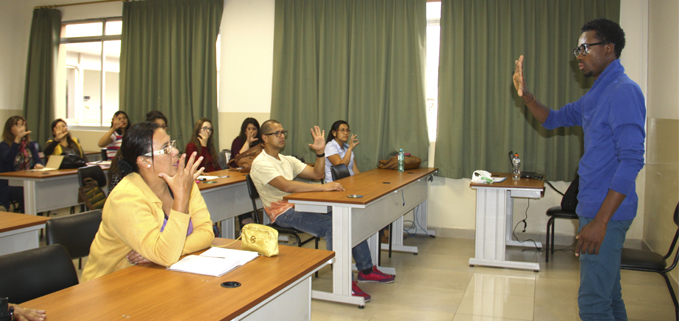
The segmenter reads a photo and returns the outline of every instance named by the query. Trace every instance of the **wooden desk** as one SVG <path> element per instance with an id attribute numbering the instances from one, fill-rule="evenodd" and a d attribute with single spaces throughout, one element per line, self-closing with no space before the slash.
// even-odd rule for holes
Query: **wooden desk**
<path id="1" fill-rule="evenodd" d="M 46 309 L 49 320 L 254 320 L 310 320 L 311 274 L 332 261 L 335 252 L 286 246 L 280 246 L 280 255 L 272 258 L 260 257 L 220 277 L 215 277 L 171 271 L 154 264 L 137 265 L 21 304 L 22 307 Z M 219 285 L 227 281 L 237 281 L 243 285 L 236 288 L 224 288 Z M 215 239 L 214 244 L 228 244 L 233 240 Z M 239 249 L 241 242 L 237 242 L 229 248 Z"/>
<path id="2" fill-rule="evenodd" d="M 62 169 L 51 171 L 17 171 L 0 173 L 0 179 L 4 179 L 8 180 L 10 186 L 22 186 L 24 197 L 24 210 L 25 214 L 35 215 L 40 212 L 68 207 L 78 205 L 78 191 L 79 185 L 77 177 L 77 169 Z M 108 170 L 108 164 L 106 165 L 100 165 L 106 173 Z"/>
<path id="3" fill-rule="evenodd" d="M 469 260 L 470 266 L 479 265 L 486 266 L 533 270 L 537 272 L 540 268 L 538 263 L 518 262 L 505 260 L 506 246 L 533 246 L 533 243 L 522 243 L 512 240 L 513 218 L 513 198 L 529 198 L 540 199 L 544 194 L 544 181 L 540 180 L 524 178 L 517 180 L 512 180 L 510 173 L 494 173 L 493 176 L 508 177 L 504 182 L 489 184 L 481 184 L 471 183 L 470 187 L 477 190 L 476 217 L 476 228 L 475 257 Z M 542 247 L 541 242 L 536 242 L 537 247 Z"/>
<path id="4" fill-rule="evenodd" d="M 297 211 L 326 213 L 328 206 L 332 207 L 333 225 L 333 249 L 336 253 L 336 262 L 333 266 L 333 293 L 313 291 L 312 298 L 326 300 L 363 306 L 365 303 L 363 298 L 351 296 L 352 248 L 367 238 L 371 251 L 372 261 L 375 265 L 378 261 L 379 238 L 377 234 L 380 229 L 399 219 L 405 214 L 420 204 L 426 204 L 428 193 L 427 179 L 438 169 L 434 168 L 420 168 L 403 172 L 392 170 L 375 169 L 338 180 L 345 188 L 345 192 L 322 192 L 294 193 L 283 198 L 294 204 Z M 379 268 L 386 273 L 395 274 L 395 268 Z M 362 198 L 348 198 L 350 194 L 362 195 Z M 402 233 L 396 232 L 394 236 L 402 238 Z"/>
<path id="5" fill-rule="evenodd" d="M 39 230 L 45 226 L 45 222 L 50 219 L 45 217 L 5 212 L 0 212 L 0 255 L 8 254 L 35 248 L 39 248 Z"/>
<path id="6" fill-rule="evenodd" d="M 247 213 L 252 211 L 252 204 L 248 192 L 245 180 L 246 173 L 230 170 L 223 170 L 207 173 L 204 175 L 215 176 L 228 176 L 209 181 L 204 181 L 197 184 L 208 208 L 212 222 L 222 221 L 222 226 L 223 236 L 230 238 L 235 238 L 235 222 L 234 218 L 240 214 Z M 259 204 L 261 207 L 261 201 L 258 200 Z"/>

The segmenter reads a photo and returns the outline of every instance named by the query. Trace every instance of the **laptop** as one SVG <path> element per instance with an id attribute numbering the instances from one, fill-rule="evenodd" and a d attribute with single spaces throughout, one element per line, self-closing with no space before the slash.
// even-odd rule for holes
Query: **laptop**
<path id="1" fill-rule="evenodd" d="M 48 161 L 44 168 L 40 169 L 32 169 L 28 171 L 47 171 L 58 170 L 63 160 L 64 156 L 62 155 L 53 155 L 51 156 L 50 156 Z"/>

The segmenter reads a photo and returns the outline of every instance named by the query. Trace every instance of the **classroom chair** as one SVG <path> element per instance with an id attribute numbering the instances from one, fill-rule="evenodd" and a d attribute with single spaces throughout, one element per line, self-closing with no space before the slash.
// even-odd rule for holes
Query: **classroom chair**
<path id="1" fill-rule="evenodd" d="M 65 247 L 72 259 L 79 259 L 78 269 L 82 269 L 82 257 L 89 256 L 90 247 L 99 228 L 102 218 L 102 213 L 100 209 L 58 218 L 53 218 L 46 222 L 46 245 L 59 244 Z"/>

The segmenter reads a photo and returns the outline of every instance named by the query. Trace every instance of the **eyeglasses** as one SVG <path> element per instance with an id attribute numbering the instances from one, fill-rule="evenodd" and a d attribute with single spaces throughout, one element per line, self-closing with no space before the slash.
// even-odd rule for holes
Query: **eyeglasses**
<path id="1" fill-rule="evenodd" d="M 212 132 L 213 129 L 210 127 L 204 127 L 200 128 L 204 131 L 207 131 Z"/>
<path id="2" fill-rule="evenodd" d="M 173 149 L 177 149 L 177 145 L 176 140 L 171 140 L 168 144 L 167 146 L 162 149 L 153 152 L 151 152 L 141 155 L 147 157 L 151 157 L 155 155 L 162 155 L 171 153 Z"/>
<path id="3" fill-rule="evenodd" d="M 264 134 L 265 135 L 273 135 L 278 138 L 282 135 L 286 136 L 288 135 L 288 131 L 287 130 L 283 130 L 281 131 L 277 131 L 272 133 Z"/>
<path id="4" fill-rule="evenodd" d="M 589 52 L 589 47 L 597 45 L 604 45 L 609 43 L 611 42 L 603 41 L 601 42 L 588 44 L 584 43 L 573 50 L 573 54 L 574 54 L 576 58 L 581 54 L 585 57 Z"/>
<path id="5" fill-rule="evenodd" d="M 350 134 L 351 132 L 351 130 L 349 129 L 340 129 L 337 131 L 342 132 L 344 132 Z"/>

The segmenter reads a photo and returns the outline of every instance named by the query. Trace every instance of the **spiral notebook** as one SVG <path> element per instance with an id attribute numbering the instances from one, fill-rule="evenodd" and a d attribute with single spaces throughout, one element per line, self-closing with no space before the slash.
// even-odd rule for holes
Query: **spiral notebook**
<path id="1" fill-rule="evenodd" d="M 259 256 L 257 252 L 246 251 L 214 247 L 199 255 L 190 255 L 185 257 L 168 268 L 168 270 L 206 275 L 214 276 L 218 277 L 223 275 L 234 269 L 247 263 Z"/>

